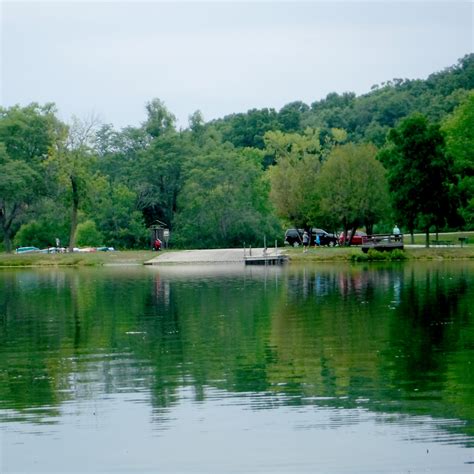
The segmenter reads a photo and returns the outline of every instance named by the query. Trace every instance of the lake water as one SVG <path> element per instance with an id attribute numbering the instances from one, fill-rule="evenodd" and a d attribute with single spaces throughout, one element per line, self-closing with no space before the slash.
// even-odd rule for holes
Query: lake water
<path id="1" fill-rule="evenodd" d="M 0 472 L 96 473 L 474 473 L 474 262 L 394 264 L 245 267 L 239 265 L 0 270 Z"/>

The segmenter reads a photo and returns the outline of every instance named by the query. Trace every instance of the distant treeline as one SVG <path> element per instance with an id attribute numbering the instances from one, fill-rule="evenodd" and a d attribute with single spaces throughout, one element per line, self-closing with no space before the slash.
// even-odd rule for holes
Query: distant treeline
<path id="1" fill-rule="evenodd" d="M 91 117 L 66 124 L 58 120 L 54 104 L 18 106 L 0 109 L 0 233 L 5 251 L 20 245 L 52 246 L 58 237 L 66 246 L 87 245 L 105 245 L 120 248 L 141 248 L 149 245 L 148 227 L 159 220 L 171 228 L 171 244 L 182 247 L 208 247 L 261 245 L 264 237 L 281 240 L 285 226 L 312 226 L 347 231 L 364 225 L 369 232 L 390 230 L 395 222 L 406 232 L 474 228 L 474 56 L 470 54 L 459 60 L 456 65 L 431 75 L 425 80 L 396 79 L 374 86 L 368 94 L 334 93 L 309 105 L 299 101 L 290 103 L 279 109 L 255 109 L 206 122 L 199 110 L 190 115 L 188 128 L 178 131 L 175 117 L 158 98 L 146 104 L 146 120 L 139 126 L 118 130 Z"/>
<path id="2" fill-rule="evenodd" d="M 321 129 L 325 134 L 333 128 L 346 129 L 349 141 L 358 142 L 371 142 L 378 147 L 384 146 L 387 132 L 397 124 L 399 120 L 416 112 L 424 114 L 431 122 L 440 122 L 449 114 L 465 99 L 468 92 L 474 88 L 474 55 L 470 54 L 459 60 L 457 64 L 442 71 L 432 74 L 425 80 L 394 79 L 372 87 L 369 93 L 359 96 L 352 92 L 328 94 L 325 99 L 308 104 L 298 101 L 287 104 L 278 111 L 271 109 L 253 109 L 244 114 L 234 114 L 212 122 L 209 126 L 213 126 L 222 133 L 223 139 L 230 142 L 237 147 L 249 147 L 264 148 L 264 136 L 267 131 L 302 132 L 308 127 Z"/>

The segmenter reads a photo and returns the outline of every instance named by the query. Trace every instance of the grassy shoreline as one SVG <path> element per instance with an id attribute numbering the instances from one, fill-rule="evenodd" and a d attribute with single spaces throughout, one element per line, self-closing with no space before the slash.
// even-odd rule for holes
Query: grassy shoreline
<path id="1" fill-rule="evenodd" d="M 157 256 L 156 252 L 147 250 L 64 254 L 27 254 L 21 255 L 0 253 L 0 268 L 33 267 L 51 267 L 111 266 L 142 265 L 147 261 Z M 331 262 L 341 262 L 368 261 L 359 247 L 338 247 L 334 248 L 311 248 L 304 254 L 302 248 L 288 248 L 282 249 L 289 257 L 291 262 L 316 262 L 320 261 Z M 404 260 L 439 260 L 474 259 L 474 244 L 462 247 L 456 247 L 406 248 L 404 252 Z"/>
<path id="2" fill-rule="evenodd" d="M 133 250 L 129 251 L 107 252 L 81 253 L 49 254 L 30 253 L 32 254 L 14 254 L 0 253 L 0 268 L 29 267 L 65 267 L 117 265 L 140 265 L 156 256 L 156 252 L 144 250 Z"/>
<path id="3" fill-rule="evenodd" d="M 366 254 L 361 251 L 360 247 L 337 247 L 335 248 L 310 248 L 307 253 L 303 253 L 302 249 L 286 249 L 286 252 L 292 262 L 315 261 L 371 261 L 370 256 L 367 260 Z M 404 261 L 421 260 L 443 260 L 466 259 L 474 259 L 474 246 L 457 247 L 433 247 L 427 248 L 423 247 L 415 248 L 407 248 L 403 251 Z M 387 252 L 388 257 L 391 252 Z"/>

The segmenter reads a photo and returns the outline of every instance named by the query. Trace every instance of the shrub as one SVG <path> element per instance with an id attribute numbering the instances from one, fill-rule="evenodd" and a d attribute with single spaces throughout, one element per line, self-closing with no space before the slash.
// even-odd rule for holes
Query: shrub
<path id="1" fill-rule="evenodd" d="M 78 246 L 99 246 L 103 245 L 104 239 L 103 235 L 97 228 L 95 222 L 91 220 L 88 220 L 84 222 L 77 225 L 76 241 Z"/>
<path id="2" fill-rule="evenodd" d="M 390 255 L 392 261 L 395 260 L 405 260 L 407 257 L 404 251 L 399 249 L 396 249 L 387 253 L 391 254 Z"/>
<path id="3" fill-rule="evenodd" d="M 357 262 L 378 261 L 398 261 L 407 259 L 405 252 L 399 249 L 395 249 L 391 251 L 386 251 L 382 252 L 375 249 L 369 249 L 366 255 L 365 253 L 358 254 L 351 254 L 351 261 Z"/>
<path id="4" fill-rule="evenodd" d="M 55 246 L 55 239 L 56 237 L 63 239 L 66 234 L 67 236 L 65 229 L 54 223 L 49 222 L 45 220 L 34 220 L 22 225 L 16 234 L 13 242 L 16 247 L 23 246 L 34 246 L 41 248 L 52 246 Z"/>

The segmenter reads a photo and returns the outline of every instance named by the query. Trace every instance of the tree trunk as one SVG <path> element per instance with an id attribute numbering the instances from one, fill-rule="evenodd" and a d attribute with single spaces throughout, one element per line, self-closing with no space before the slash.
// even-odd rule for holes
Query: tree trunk
<path id="1" fill-rule="evenodd" d="M 347 240 L 348 234 L 348 227 L 344 226 L 344 235 L 343 233 L 344 238 L 343 243 L 344 241 L 344 246 L 347 246 L 348 244 L 348 238 Z"/>
<path id="2" fill-rule="evenodd" d="M 352 244 L 353 238 L 355 234 L 356 230 L 356 227 L 352 227 L 350 237 L 348 244 L 350 247 Z"/>
<path id="3" fill-rule="evenodd" d="M 72 207 L 71 218 L 70 235 L 69 244 L 68 248 L 71 253 L 75 245 L 76 231 L 77 227 L 79 200 L 79 193 L 77 179 L 71 175 L 70 180 L 71 180 L 72 194 Z"/>
<path id="4" fill-rule="evenodd" d="M 15 204 L 9 217 L 10 218 L 6 218 L 6 213 L 5 208 L 0 209 L 0 224 L 3 231 L 4 237 L 4 244 L 5 252 L 11 253 L 12 249 L 11 232 L 11 228 L 13 220 L 16 215 L 18 208 L 17 204 Z"/>
<path id="5" fill-rule="evenodd" d="M 11 251 L 11 240 L 9 230 L 4 216 L 2 212 L 0 215 L 0 224 L 4 235 L 3 239 L 5 252 L 10 253 Z"/>
<path id="6" fill-rule="evenodd" d="M 11 239 L 8 231 L 4 231 L 4 240 L 3 238 L 4 244 L 4 249 L 6 253 L 11 253 L 12 250 Z"/>
<path id="7" fill-rule="evenodd" d="M 430 246 L 430 235 L 429 228 L 427 228 L 425 234 L 425 244 L 426 248 L 429 248 Z"/>

